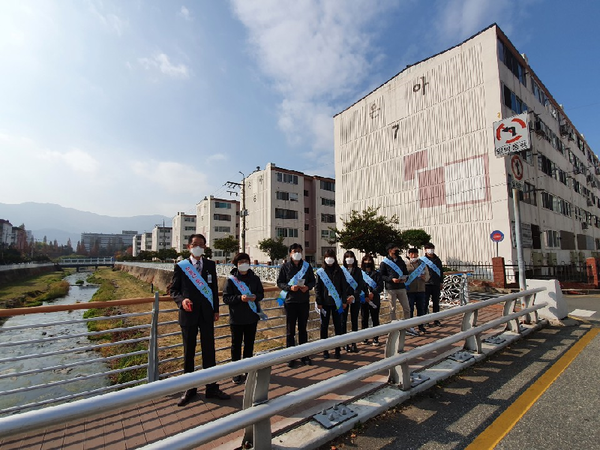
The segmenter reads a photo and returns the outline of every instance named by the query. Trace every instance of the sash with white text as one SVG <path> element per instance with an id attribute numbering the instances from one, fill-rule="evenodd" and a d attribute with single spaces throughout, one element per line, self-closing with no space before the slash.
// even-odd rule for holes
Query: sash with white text
<path id="1" fill-rule="evenodd" d="M 298 280 L 303 278 L 307 271 L 309 267 L 308 262 L 303 261 L 303 265 L 299 272 L 296 273 L 288 283 L 288 286 L 292 286 L 297 284 Z M 287 291 L 282 290 L 279 295 L 277 299 L 279 306 L 283 306 L 285 299 L 287 295 Z"/>
<path id="2" fill-rule="evenodd" d="M 194 285 L 204 296 L 209 302 L 212 308 L 214 309 L 213 300 L 213 295 L 212 291 L 210 287 L 206 282 L 201 275 L 188 259 L 180 261 L 181 262 L 177 263 L 179 266 Z"/>
<path id="3" fill-rule="evenodd" d="M 334 299 L 338 312 L 338 313 L 342 314 L 344 309 L 343 308 L 342 301 L 339 294 L 336 289 L 331 280 L 323 268 L 319 268 L 317 271 L 317 274 L 323 282 L 328 291 L 330 296 Z"/>
<path id="4" fill-rule="evenodd" d="M 356 291 L 357 287 L 358 289 L 358 284 L 351 274 L 349 270 L 344 266 L 340 266 L 345 276 L 346 280 L 351 287 Z M 360 292 L 360 303 L 365 303 L 365 296 L 364 292 Z"/>

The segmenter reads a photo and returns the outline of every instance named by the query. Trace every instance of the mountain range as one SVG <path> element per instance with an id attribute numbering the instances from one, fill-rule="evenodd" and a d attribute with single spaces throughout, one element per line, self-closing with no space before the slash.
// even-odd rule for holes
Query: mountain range
<path id="1" fill-rule="evenodd" d="M 57 240 L 59 245 L 65 245 L 70 238 L 74 248 L 81 239 L 81 233 L 85 232 L 94 233 L 120 233 L 125 230 L 133 230 L 140 233 L 151 231 L 156 224 L 171 226 L 172 218 L 161 215 L 143 215 L 128 217 L 115 217 L 64 207 L 56 204 L 27 202 L 19 204 L 8 204 L 0 203 L 0 219 L 8 220 L 14 227 L 24 224 L 26 229 L 32 231 L 36 240 L 42 240 L 45 235 L 49 243 Z"/>

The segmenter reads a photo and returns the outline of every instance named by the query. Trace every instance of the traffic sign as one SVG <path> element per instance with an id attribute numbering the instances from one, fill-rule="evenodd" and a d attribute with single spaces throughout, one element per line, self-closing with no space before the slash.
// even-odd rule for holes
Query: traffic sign
<path id="1" fill-rule="evenodd" d="M 504 234 L 499 230 L 496 230 L 492 232 L 490 236 L 491 240 L 495 242 L 502 242 L 504 238 Z"/>
<path id="2" fill-rule="evenodd" d="M 501 157 L 506 155 L 523 151 L 530 148 L 530 135 L 528 121 L 528 113 L 524 113 L 519 115 L 513 116 L 494 123 L 495 155 Z"/>
<path id="3" fill-rule="evenodd" d="M 522 161 L 519 155 L 513 155 L 511 158 L 511 168 L 515 179 L 519 181 L 522 180 L 524 172 L 523 165 Z"/>

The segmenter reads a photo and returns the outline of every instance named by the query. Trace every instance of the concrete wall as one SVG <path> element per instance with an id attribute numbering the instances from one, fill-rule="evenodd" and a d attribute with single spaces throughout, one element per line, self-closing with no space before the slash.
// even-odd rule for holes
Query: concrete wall
<path id="1" fill-rule="evenodd" d="M 56 267 L 52 264 L 47 266 L 14 269 L 10 270 L 0 271 L 0 286 L 2 286 L 9 283 L 16 282 L 20 280 L 39 275 L 55 271 Z"/>

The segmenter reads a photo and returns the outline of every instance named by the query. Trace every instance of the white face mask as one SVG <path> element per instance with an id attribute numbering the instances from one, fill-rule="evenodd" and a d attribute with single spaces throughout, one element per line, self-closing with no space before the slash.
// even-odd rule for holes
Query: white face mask
<path id="1" fill-rule="evenodd" d="M 238 265 L 238 271 L 243 272 L 247 272 L 250 268 L 250 264 L 248 263 L 242 263 Z"/>
<path id="2" fill-rule="evenodd" d="M 434 254 L 434 249 L 426 249 L 426 253 L 429 254 Z"/>
<path id="3" fill-rule="evenodd" d="M 325 263 L 328 265 L 332 265 L 335 261 L 335 259 L 331 257 L 327 257 L 326 259 L 325 257 Z"/>
<path id="4" fill-rule="evenodd" d="M 292 254 L 292 259 L 296 261 L 300 261 L 302 258 L 302 253 L 298 252 L 296 252 Z"/>
<path id="5" fill-rule="evenodd" d="M 196 246 L 194 247 L 192 247 L 190 251 L 192 255 L 196 258 L 201 257 L 204 253 L 204 249 L 200 247 Z"/>
<path id="6" fill-rule="evenodd" d="M 410 261 L 413 263 L 418 261 L 418 258 L 410 258 Z"/>
<path id="7" fill-rule="evenodd" d="M 346 258 L 345 261 L 347 265 L 353 265 L 355 261 L 355 259 L 350 257 L 348 258 Z"/>

